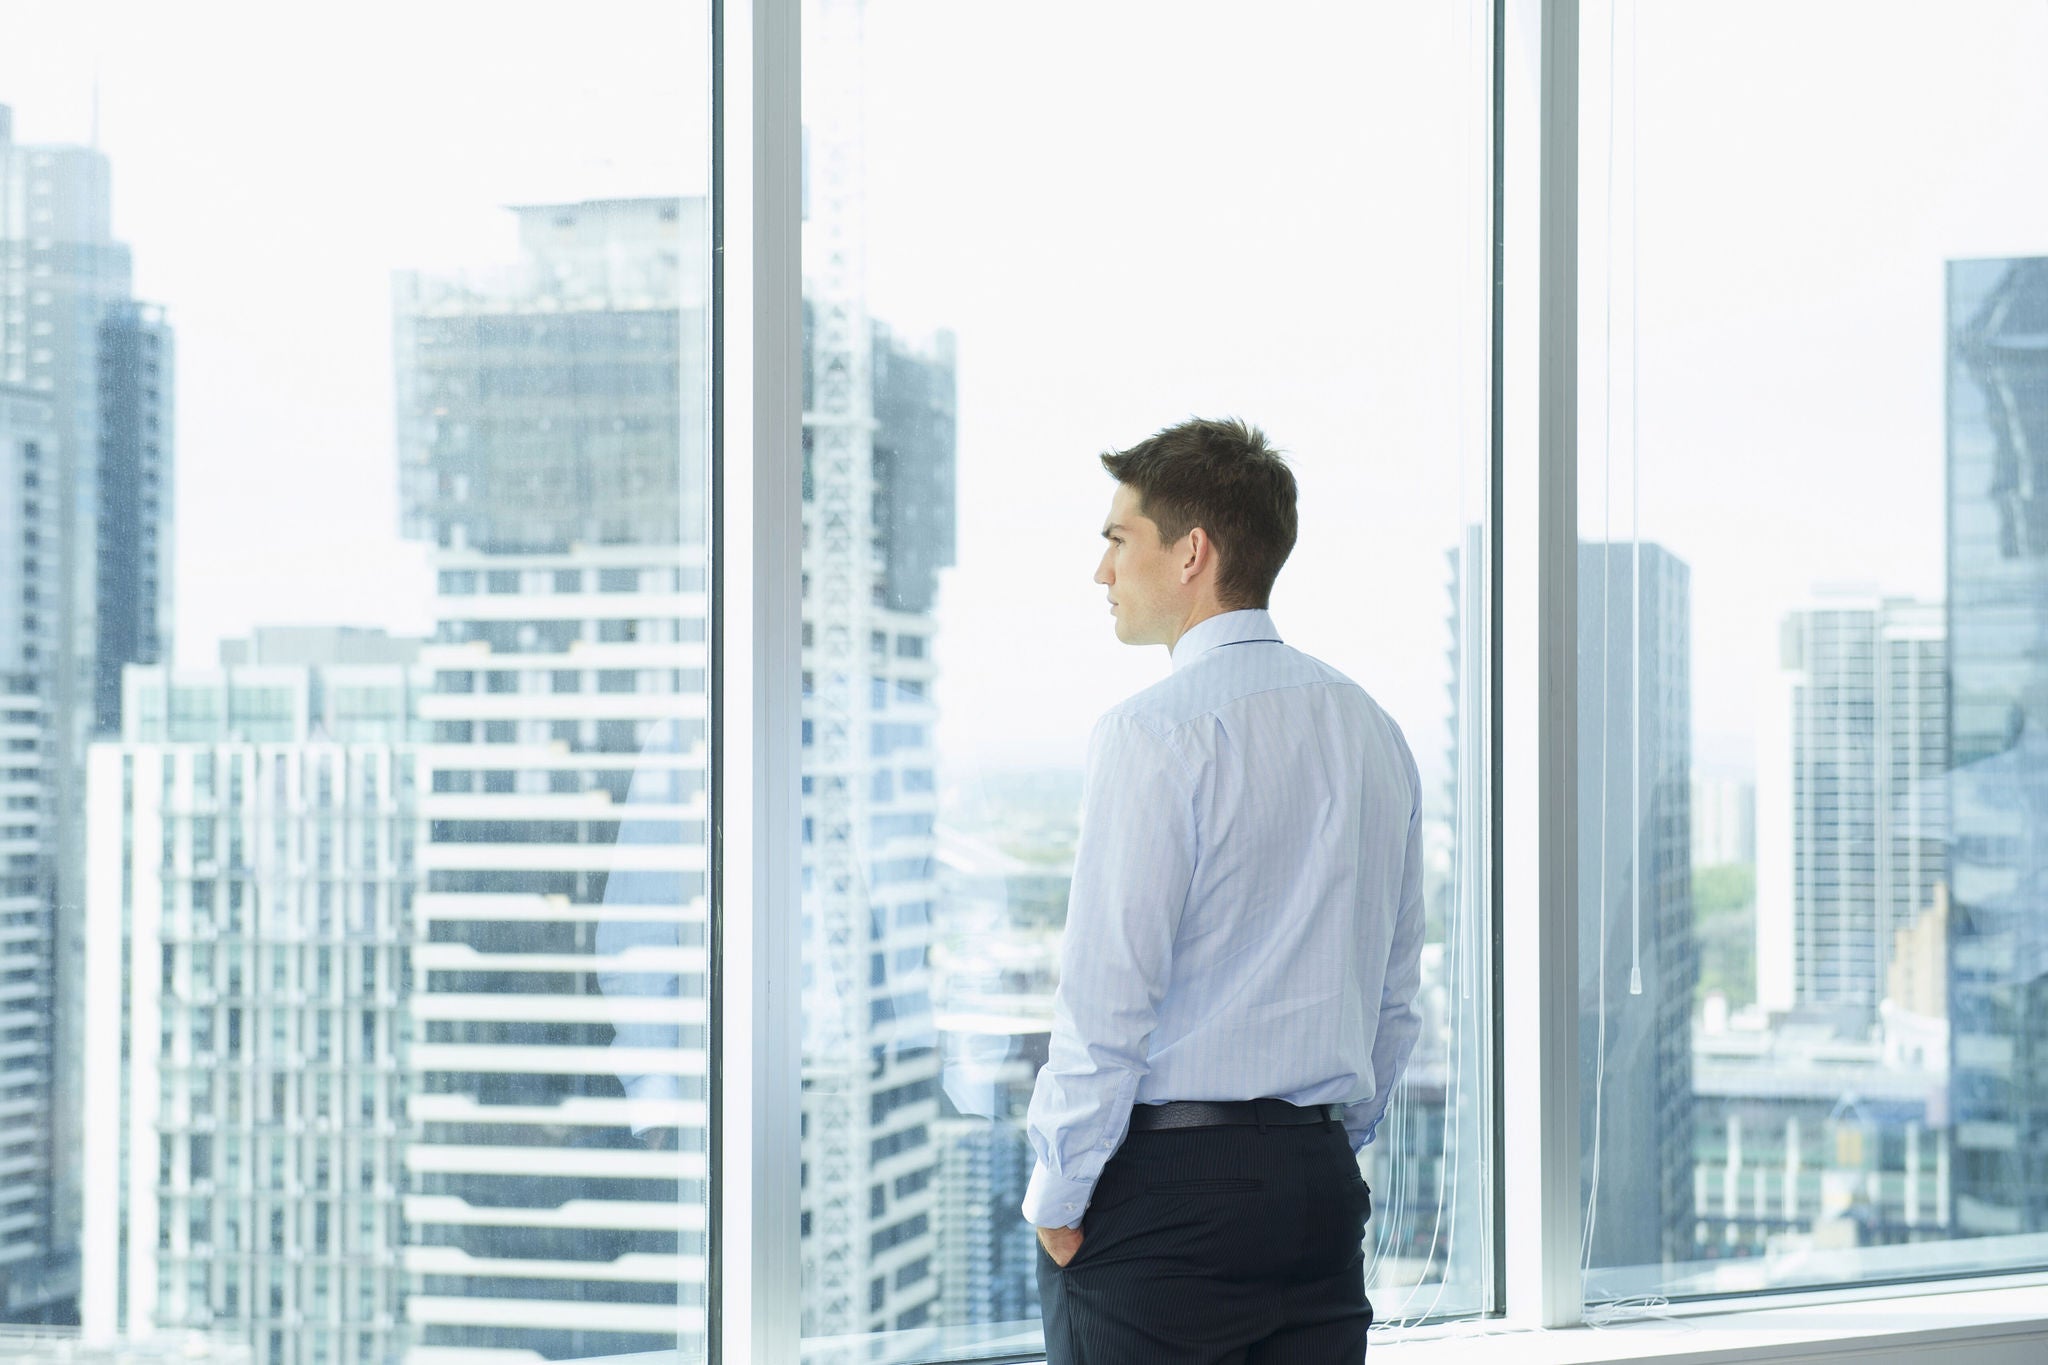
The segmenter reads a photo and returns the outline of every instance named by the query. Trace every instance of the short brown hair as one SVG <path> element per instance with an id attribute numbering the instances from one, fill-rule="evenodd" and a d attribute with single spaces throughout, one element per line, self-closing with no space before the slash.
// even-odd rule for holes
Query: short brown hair
<path id="1" fill-rule="evenodd" d="M 1297 533 L 1296 481 L 1280 452 L 1274 450 L 1258 427 L 1234 419 L 1193 419 L 1163 430 L 1127 450 L 1102 453 L 1101 464 L 1114 478 L 1138 491 L 1140 511 L 1158 526 L 1163 544 L 1174 544 L 1197 525 L 1206 531 L 1221 555 L 1217 594 L 1226 606 L 1238 609 L 1267 607 L 1276 577 L 1293 548 Z"/>

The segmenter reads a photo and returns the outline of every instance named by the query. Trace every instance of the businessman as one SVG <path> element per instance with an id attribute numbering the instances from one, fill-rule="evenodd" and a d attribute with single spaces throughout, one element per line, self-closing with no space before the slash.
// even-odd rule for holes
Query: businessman
<path id="1" fill-rule="evenodd" d="M 1355 1155 L 1373 1136 L 1420 1030 L 1416 1002 L 1423 923 L 1417 767 L 1398 727 L 1355 682 L 1283 643 L 1265 607 L 1297 534 L 1295 478 L 1258 430 L 1238 421 L 1191 420 L 1101 460 L 1116 481 L 1095 581 L 1105 588 L 1119 641 L 1169 648 L 1172 675 L 1107 712 L 1092 733 L 1049 1060 L 1038 1075 L 1027 1124 L 1037 1161 L 1021 1208 L 1041 1240 L 1038 1272 L 1049 1365 L 1354 1365 L 1364 1359 L 1369 1322 L 1362 1243 L 1371 1200 Z"/>

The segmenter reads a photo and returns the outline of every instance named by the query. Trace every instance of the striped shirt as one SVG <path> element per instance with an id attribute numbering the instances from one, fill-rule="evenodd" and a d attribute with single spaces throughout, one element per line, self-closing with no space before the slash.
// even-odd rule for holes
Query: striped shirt
<path id="1" fill-rule="evenodd" d="M 1036 1226 L 1079 1226 L 1103 1167 L 1124 1140 L 1133 1104 L 1276 1097 L 1300 1104 L 1344 1103 L 1353 1151 L 1371 1140 L 1420 1030 L 1416 999 L 1423 928 L 1419 773 L 1400 729 L 1362 689 L 1334 669 L 1281 643 L 1266 611 L 1232 611 L 1197 623 L 1174 647 L 1172 675 L 1108 712 L 1091 737 L 1050 1048 L 1029 1108 L 1028 1134 L 1037 1159 L 1021 1210 Z"/>

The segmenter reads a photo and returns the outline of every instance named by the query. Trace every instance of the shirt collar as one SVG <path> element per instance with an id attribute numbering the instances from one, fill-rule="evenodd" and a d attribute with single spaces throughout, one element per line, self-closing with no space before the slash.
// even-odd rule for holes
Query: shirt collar
<path id="1" fill-rule="evenodd" d="M 1259 609 L 1248 609 L 1222 613 L 1199 622 L 1185 633 L 1171 651 L 1173 670 L 1178 671 L 1214 649 L 1229 645 L 1257 641 L 1280 642 L 1269 611 Z"/>

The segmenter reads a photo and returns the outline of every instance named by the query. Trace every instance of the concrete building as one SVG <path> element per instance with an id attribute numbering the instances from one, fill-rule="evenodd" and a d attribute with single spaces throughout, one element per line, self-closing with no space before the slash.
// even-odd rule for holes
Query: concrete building
<path id="1" fill-rule="evenodd" d="M 0 974 L 9 983 L 0 996 L 0 1028 L 11 1042 L 0 1053 L 0 1091 L 14 1098 L 0 1115 L 0 1314 L 15 1321 L 37 1318 L 69 1297 L 76 1271 L 64 1276 L 53 1262 L 51 1118 L 48 1079 L 53 1062 L 55 991 L 52 919 L 56 850 L 54 777 L 57 723 L 50 702 L 55 636 L 57 488 L 52 407 L 45 394 L 0 385 L 0 561 L 19 569 L 0 605 Z"/>
<path id="2" fill-rule="evenodd" d="M 1656 544 L 1588 544 L 1580 546 L 1578 605 L 1581 669 L 1578 684 L 1581 1123 L 1584 1186 L 1593 1228 L 1589 1258 L 1597 1287 L 1602 1269 L 1656 1266 L 1689 1258 L 1693 1242 L 1693 1094 L 1689 1024 L 1699 964 L 1693 934 L 1691 827 L 1690 595 L 1688 566 Z"/>
<path id="3" fill-rule="evenodd" d="M 1770 1015 L 1766 1027 L 1703 1030 L 1694 1041 L 1694 1075 L 1699 1115 L 1694 1179 L 1697 1216 L 1695 1260 L 1708 1261 L 1945 1239 L 1952 1235 L 1948 1136 L 1946 1028 L 1941 1021 L 1887 1007 L 1878 1036 L 1870 1036 L 1853 1010 Z"/>
<path id="4" fill-rule="evenodd" d="M 503 268 L 399 275 L 395 288 L 403 529 L 433 546 L 435 639 L 421 657 L 435 682 L 421 709 L 430 727 L 413 991 L 415 1140 L 407 1151 L 410 1360 L 434 1363 L 705 1347 L 708 949 L 706 484 L 708 233 L 703 199 L 652 198 L 518 208 L 520 258 Z"/>
<path id="5" fill-rule="evenodd" d="M 933 1024 L 929 959 L 937 891 L 933 680 L 936 573 L 954 558 L 955 364 L 950 336 L 917 346 L 875 324 L 865 294 L 864 0 L 805 0 L 807 54 L 802 74 L 805 144 L 802 273 L 804 301 L 803 690 L 804 791 L 802 1324 L 818 1365 L 872 1360 L 865 1336 L 906 1332 L 887 1347 L 897 1356 L 933 1349 L 941 1286 L 929 1269 L 936 1243 L 940 1053 Z"/>
<path id="6" fill-rule="evenodd" d="M 401 271 L 393 283 L 403 533 L 437 546 L 497 552 L 565 551 L 573 545 L 703 545 L 705 541 L 709 372 L 707 201 L 701 198 L 648 198 L 518 207 L 518 260 L 452 272 Z"/>
<path id="7" fill-rule="evenodd" d="M 933 699 L 936 572 L 952 559 L 953 397 L 950 337 L 921 350 L 869 324 L 857 299 L 828 306 L 837 284 L 813 276 L 807 328 L 804 671 L 805 1027 L 805 1334 L 825 1338 L 935 1326 L 941 1285 L 930 1271 L 935 1243 L 939 1053 L 933 1025 L 929 958 L 938 890 Z M 842 374 L 868 377 L 857 389 L 841 383 Z"/>
<path id="8" fill-rule="evenodd" d="M 1945 874 L 1946 658 L 1940 606 L 1839 591 L 1785 618 L 1781 631 L 1781 668 L 1761 707 L 1758 747 L 1757 967 L 1760 1004 L 1767 1009 L 1855 1007 L 1873 1025 L 1885 990 L 1894 938 L 1932 905 Z"/>
<path id="9" fill-rule="evenodd" d="M 401 1220 L 412 1020 L 405 1009 L 422 825 L 419 748 L 404 741 L 425 674 L 403 662 L 378 665 L 258 664 L 211 672 L 132 667 L 125 681 L 127 735 L 91 750 L 87 991 L 95 1001 L 123 1003 L 88 1016 L 82 1321 L 89 1344 L 174 1337 L 189 1328 L 234 1334 L 266 1365 L 365 1365 L 396 1360 L 403 1346 Z M 384 698 L 321 736 L 322 698 L 352 688 Z"/>
<path id="10" fill-rule="evenodd" d="M 50 1168 L 40 1271 L 17 1265 L 20 1276 L 0 1311 L 15 1317 L 67 1317 L 76 1309 L 63 1282 L 75 1262 L 80 1196 L 78 1104 L 84 1019 L 84 795 L 86 747 L 93 735 L 114 733 L 120 667 L 154 660 L 169 646 L 170 331 L 160 311 L 133 303 L 129 249 L 110 234 L 111 166 L 96 148 L 22 143 L 14 138 L 12 112 L 0 105 L 0 384 L 30 389 L 48 404 L 38 451 L 43 522 L 34 545 L 0 542 L 0 559 L 35 578 L 33 610 L 47 656 L 38 686 L 51 744 L 43 775 L 49 888 L 51 1059 L 39 1098 L 16 1118 L 45 1125 Z M 41 1307 L 20 1300 L 31 1278 L 52 1295 Z M 10 593 L 0 615 L 30 605 Z"/>
<path id="11" fill-rule="evenodd" d="M 99 329 L 98 528 L 95 617 L 94 734 L 104 736 L 121 734 L 122 676 L 127 665 L 168 660 L 171 635 L 173 520 L 172 333 L 161 308 L 122 299 L 108 305 Z"/>
<path id="12" fill-rule="evenodd" d="M 493 1359 L 492 1352 L 529 1351 L 548 1359 L 660 1349 L 702 1350 L 705 1330 L 708 956 L 705 597 L 699 552 L 671 546 L 580 546 L 554 555 L 441 551 L 435 641 L 422 655 L 436 682 L 422 709 L 431 726 L 413 985 L 414 1142 L 407 1150 L 411 1356 L 414 1361 Z"/>
<path id="13" fill-rule="evenodd" d="M 1960 1235 L 2048 1232 L 2048 1098 L 2040 1090 L 2048 1070 L 2048 346 L 2048 258 L 1953 261 L 1947 279 L 1948 510 L 1947 629 L 1951 697 L 1947 740 L 1953 768 L 1948 781 L 1948 1012 L 1952 1030 L 1955 1230 Z"/>

